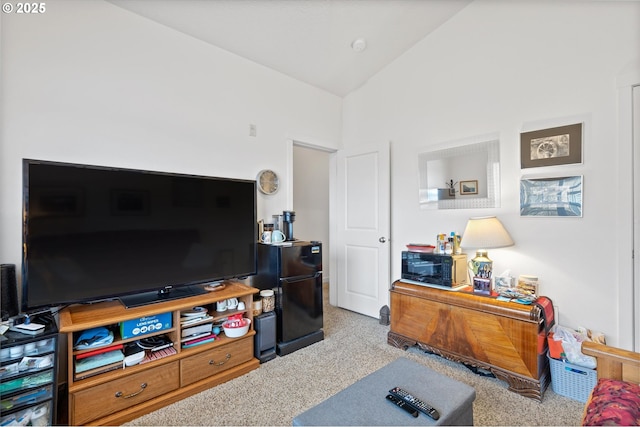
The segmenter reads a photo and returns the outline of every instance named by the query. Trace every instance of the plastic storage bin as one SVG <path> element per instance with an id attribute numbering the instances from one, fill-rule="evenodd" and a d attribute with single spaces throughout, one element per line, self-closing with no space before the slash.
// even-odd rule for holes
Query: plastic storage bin
<path id="1" fill-rule="evenodd" d="M 595 369 L 591 369 L 558 360 L 551 357 L 547 354 L 550 362 L 551 378 L 551 383 L 553 391 L 558 394 L 577 400 L 583 403 L 587 401 L 597 381 L 597 373 Z"/>

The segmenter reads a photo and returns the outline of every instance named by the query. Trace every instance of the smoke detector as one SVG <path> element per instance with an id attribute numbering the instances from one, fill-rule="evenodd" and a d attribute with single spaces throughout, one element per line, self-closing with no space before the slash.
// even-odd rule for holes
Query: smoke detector
<path id="1" fill-rule="evenodd" d="M 356 38 L 351 44 L 352 49 L 356 52 L 361 52 L 365 50 L 367 46 L 366 40 L 363 38 Z"/>

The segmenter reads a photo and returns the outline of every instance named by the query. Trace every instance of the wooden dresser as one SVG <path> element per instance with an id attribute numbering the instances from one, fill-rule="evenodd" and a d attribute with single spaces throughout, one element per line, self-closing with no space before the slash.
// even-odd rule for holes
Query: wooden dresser
<path id="1" fill-rule="evenodd" d="M 397 281 L 392 284 L 390 299 L 391 326 L 388 335 L 388 344 L 406 349 L 414 345 L 427 352 L 434 353 L 451 360 L 463 363 L 471 367 L 489 371 L 498 378 L 507 382 L 510 390 L 531 398 L 540 400 L 551 379 L 545 350 L 546 344 L 544 329 L 544 321 L 541 310 L 537 305 L 528 305 L 499 301 L 492 297 L 479 295 L 463 291 L 450 291 Z"/>

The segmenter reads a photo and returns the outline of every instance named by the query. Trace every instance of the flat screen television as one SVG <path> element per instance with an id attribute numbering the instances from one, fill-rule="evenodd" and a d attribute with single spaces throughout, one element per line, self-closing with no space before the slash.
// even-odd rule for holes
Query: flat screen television
<path id="1" fill-rule="evenodd" d="M 256 181 L 243 180 L 23 159 L 23 224 L 22 309 L 26 312 L 39 308 L 84 302 L 93 302 L 118 298 L 128 307 L 203 293 L 204 284 L 254 275 L 256 271 Z"/>

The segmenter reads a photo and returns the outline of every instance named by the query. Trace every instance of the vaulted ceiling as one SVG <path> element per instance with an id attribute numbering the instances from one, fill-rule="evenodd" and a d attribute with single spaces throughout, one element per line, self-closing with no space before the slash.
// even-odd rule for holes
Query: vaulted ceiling
<path id="1" fill-rule="evenodd" d="M 178 0 L 108 0 L 113 4 L 166 26 L 216 46 L 237 55 L 342 97 L 361 86 L 370 78 L 469 4 L 473 0 Z"/>

